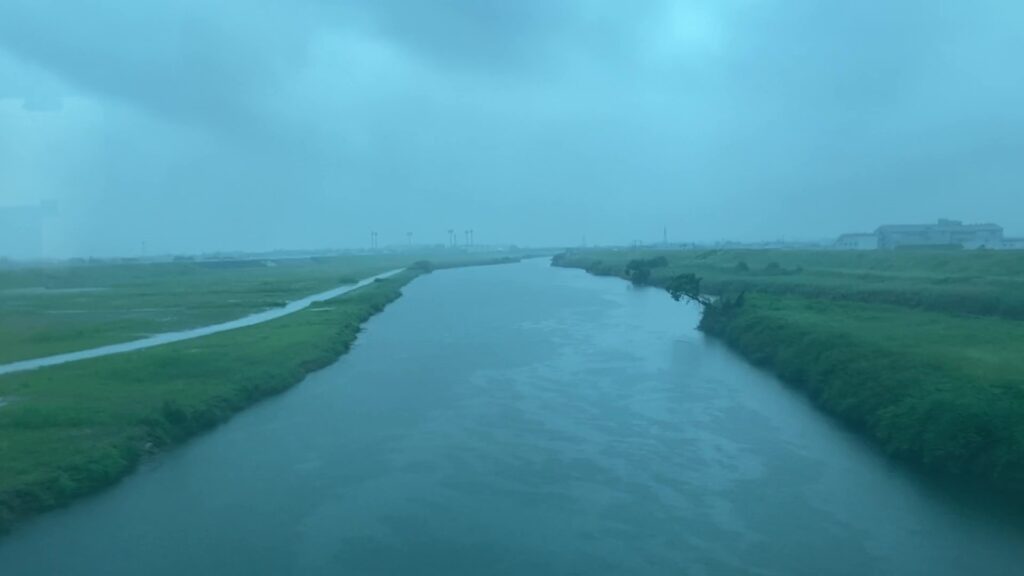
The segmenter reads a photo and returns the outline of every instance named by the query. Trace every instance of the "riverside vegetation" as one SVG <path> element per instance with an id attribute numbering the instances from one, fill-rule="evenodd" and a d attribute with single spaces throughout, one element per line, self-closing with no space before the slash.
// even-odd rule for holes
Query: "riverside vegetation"
<path id="1" fill-rule="evenodd" d="M 208 261 L 180 260 L 162 263 L 83 262 L 0 268 L 0 363 L 58 354 L 142 338 L 150 334 L 186 329 L 228 321 L 364 278 L 426 259 L 442 265 L 457 265 L 518 256 L 522 253 L 506 255 L 468 253 L 446 250 L 426 250 L 404 253 L 303 258 Z"/>
<path id="2" fill-rule="evenodd" d="M 515 256 L 476 255 L 412 262 L 379 257 L 333 261 L 280 272 L 241 266 L 238 276 L 215 274 L 212 293 L 223 298 L 226 285 L 245 302 L 230 308 L 236 313 L 266 302 L 267 294 L 299 296 L 336 285 L 339 277 L 354 279 L 406 264 L 406 271 L 291 315 L 261 324 L 150 349 L 0 376 L 0 534 L 31 515 L 60 506 L 112 484 L 133 470 L 146 455 L 166 449 L 222 422 L 245 407 L 297 384 L 308 373 L 326 366 L 347 351 L 356 338 L 362 323 L 401 295 L 401 288 L 421 274 L 447 267 L 501 263 L 517 260 Z M 188 286 L 200 288 L 186 279 L 180 288 L 173 278 L 178 266 L 153 272 L 153 268 L 59 271 L 59 275 L 84 275 L 91 281 L 97 277 L 130 277 L 129 286 L 167 287 L 167 291 L 153 296 L 168 304 Z M 175 327 L 223 317 L 220 311 L 211 316 L 191 309 Z M 210 294 L 187 297 L 182 302 L 215 304 Z M 60 325 L 47 328 L 57 335 L 71 333 Z M 145 288 L 124 289 L 144 299 Z M 245 293 L 245 286 L 255 287 L 256 295 Z M 122 333 L 117 330 L 108 330 L 108 338 Z M 335 284 L 323 285 L 328 277 Z M 84 337 L 78 343 L 92 342 Z"/>
<path id="3" fill-rule="evenodd" d="M 556 256 L 555 265 L 582 268 L 594 274 L 619 276 L 672 291 L 676 297 L 702 295 L 705 311 L 699 328 L 721 339 L 756 364 L 771 370 L 788 383 L 806 392 L 818 405 L 869 436 L 890 454 L 943 475 L 976 479 L 1000 489 L 1018 504 L 1024 502 L 1024 252 L 915 251 L 845 252 L 760 250 L 679 250 L 619 251 L 579 250 Z"/>

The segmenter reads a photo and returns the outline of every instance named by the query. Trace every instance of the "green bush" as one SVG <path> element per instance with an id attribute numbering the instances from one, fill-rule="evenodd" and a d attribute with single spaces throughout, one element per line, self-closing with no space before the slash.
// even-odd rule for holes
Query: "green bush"
<path id="1" fill-rule="evenodd" d="M 766 312 L 763 298 L 758 306 L 728 309 L 727 313 L 706 314 L 701 323 L 701 329 L 720 338 L 755 363 L 777 373 L 782 380 L 807 392 L 817 404 L 875 439 L 888 454 L 945 474 L 968 475 L 1000 487 L 1024 503 L 1024 389 L 1017 373 L 985 379 L 972 379 L 958 370 L 956 364 L 932 361 L 928 355 L 909 354 L 842 331 L 843 313 L 827 309 L 820 314 L 833 320 L 837 326 L 831 330 L 784 314 Z"/>

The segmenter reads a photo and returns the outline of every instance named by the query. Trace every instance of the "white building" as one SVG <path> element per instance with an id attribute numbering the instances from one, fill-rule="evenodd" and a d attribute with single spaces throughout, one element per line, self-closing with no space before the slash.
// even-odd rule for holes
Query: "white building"
<path id="1" fill-rule="evenodd" d="M 893 248 L 919 246 L 959 246 L 970 249 L 985 248 L 999 248 L 1003 241 L 1003 228 L 994 224 L 965 224 L 957 220 L 940 219 L 936 224 L 914 225 L 885 225 L 878 228 L 875 233 L 878 237 L 879 247 L 892 249 Z"/>
<path id="2" fill-rule="evenodd" d="M 845 234 L 839 237 L 833 246 L 837 249 L 856 250 L 891 249 L 910 247 L 961 247 L 967 249 L 1001 249 L 1024 248 L 1024 241 L 1004 238 L 1002 227 L 994 224 L 968 224 L 955 220 L 940 219 L 936 224 L 893 225 L 885 225 L 878 227 L 874 233 L 859 233 Z"/>

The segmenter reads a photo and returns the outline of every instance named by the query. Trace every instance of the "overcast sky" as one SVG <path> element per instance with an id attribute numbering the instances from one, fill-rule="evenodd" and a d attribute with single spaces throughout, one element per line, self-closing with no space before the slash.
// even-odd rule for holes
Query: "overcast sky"
<path id="1" fill-rule="evenodd" d="M 821 238 L 891 222 L 921 222 L 943 217 L 1002 223 L 1011 234 L 1024 235 L 1024 5 L 1020 0 L 825 2 L 821 0 L 321 0 L 3 0 L 0 4 L 0 206 L 56 200 L 59 208 L 46 246 L 51 255 L 134 254 L 145 241 L 150 252 L 364 246 L 375 228 L 383 243 L 402 242 L 408 230 L 418 242 L 445 242 L 447 228 L 475 228 L 477 241 L 567 245 L 659 240 L 664 226 L 673 240 Z"/>

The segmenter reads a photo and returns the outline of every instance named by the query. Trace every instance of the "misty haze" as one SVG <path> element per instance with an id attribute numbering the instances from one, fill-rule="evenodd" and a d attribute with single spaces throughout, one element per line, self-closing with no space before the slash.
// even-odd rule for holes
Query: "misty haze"
<path id="1" fill-rule="evenodd" d="M 1006 0 L 831 3 L 808 0 L 499 1 L 335 0 L 50 2 L 0 1 L 0 574 L 19 575 L 407 574 L 1014 575 L 1024 571 L 1024 105 L 1024 4 Z"/>

